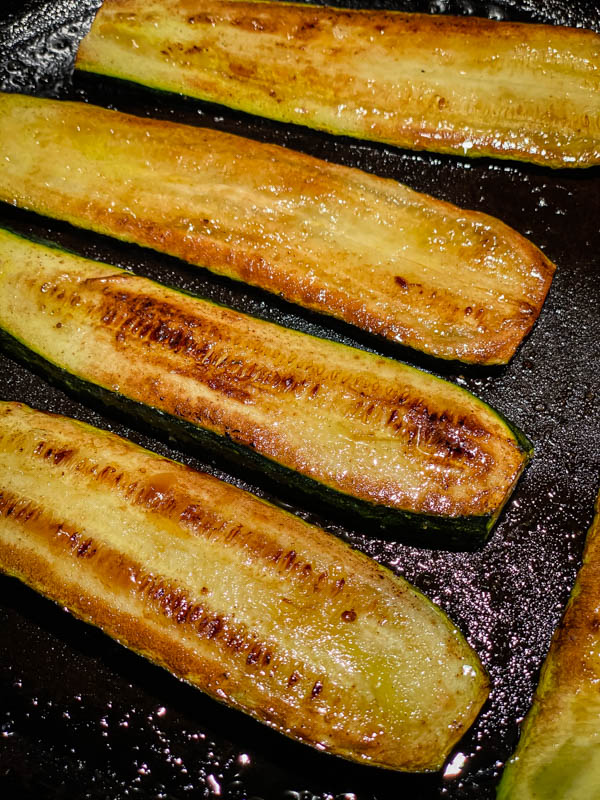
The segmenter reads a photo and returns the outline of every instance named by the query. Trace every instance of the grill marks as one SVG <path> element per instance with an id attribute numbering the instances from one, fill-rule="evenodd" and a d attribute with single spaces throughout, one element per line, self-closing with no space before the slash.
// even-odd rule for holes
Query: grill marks
<path id="1" fill-rule="evenodd" d="M 285 654 L 279 653 L 273 642 L 264 641 L 256 631 L 250 631 L 244 623 L 236 622 L 231 615 L 224 614 L 211 607 L 205 599 L 201 601 L 192 598 L 187 590 L 166 577 L 147 570 L 139 563 L 89 535 L 86 530 L 57 517 L 37 503 L 14 492 L 0 489 L 0 518 L 10 519 L 44 542 L 54 555 L 68 553 L 75 558 L 88 561 L 90 570 L 116 593 L 131 595 L 132 590 L 140 602 L 166 624 L 188 629 L 194 639 L 212 643 L 220 650 L 227 651 L 228 656 L 237 655 L 242 669 L 263 670 L 267 668 L 273 678 L 277 672 L 280 681 L 290 687 L 300 682 L 300 673 L 286 664 Z M 314 698 L 314 685 L 322 684 L 322 676 L 315 681 L 315 672 L 303 664 L 303 672 L 311 678 L 302 691 Z M 85 585 L 85 576 L 78 581 Z"/>
<path id="2" fill-rule="evenodd" d="M 472 684 L 462 679 L 464 662 L 478 664 L 449 622 L 407 585 L 335 539 L 227 485 L 85 425 L 33 411 L 16 403 L 0 407 L 0 551 L 2 568 L 190 683 L 293 736 L 360 760 L 394 766 L 401 760 L 385 755 L 416 737 L 418 762 L 404 755 L 402 763 L 415 769 L 426 762 L 421 754 L 431 736 L 423 728 L 433 715 L 443 714 L 433 727 L 431 750 L 439 751 L 437 730 L 452 730 L 448 722 L 464 717 L 464 729 L 474 716 Z M 413 691 L 419 691 L 424 661 L 440 666 L 429 683 L 436 697 L 441 690 L 453 699 L 448 709 L 424 692 L 428 705 L 417 720 L 405 710 Z M 220 533 L 221 541 L 202 541 L 204 518 L 213 521 L 231 516 L 231 525 Z M 257 566 L 238 543 L 248 541 L 274 548 Z M 247 540 L 239 519 L 257 532 Z M 479 705 L 487 688 L 482 676 Z M 390 739 L 383 752 L 380 745 L 384 734 Z M 371 747 L 373 729 L 382 733 Z M 185 522 L 173 523 L 186 508 Z M 307 596 L 316 587 L 324 596 Z M 379 697 L 378 686 L 391 689 Z M 459 691 L 463 702 L 453 701 Z"/>
<path id="3" fill-rule="evenodd" d="M 50 467 L 61 465 L 83 480 L 91 480 L 109 489 L 118 491 L 129 503 L 175 524 L 192 536 L 198 536 L 216 543 L 241 550 L 255 561 L 269 567 L 274 573 L 285 577 L 286 585 L 293 581 L 295 590 L 304 595 L 317 595 L 323 598 L 339 598 L 345 589 L 344 598 L 348 592 L 345 579 L 331 577 L 326 570 L 317 570 L 307 558 L 295 550 L 283 547 L 277 539 L 237 521 L 233 515 L 227 514 L 228 505 L 221 514 L 177 487 L 185 484 L 185 474 L 192 470 L 164 459 L 165 471 L 154 471 L 146 478 L 134 477 L 112 465 L 96 461 L 73 449 L 66 449 L 47 440 L 41 440 L 28 447 L 33 456 L 45 461 Z M 210 496 L 215 479 L 209 476 L 202 476 L 206 482 L 206 495 Z M 352 593 L 343 602 L 352 602 Z M 239 499 L 232 496 L 232 506 Z M 232 489 L 232 493 L 237 495 L 238 490 Z"/>
<path id="4" fill-rule="evenodd" d="M 325 357 L 310 360 L 300 353 L 293 339 L 285 353 L 275 353 L 251 331 L 243 330 L 236 334 L 236 317 L 208 319 L 212 305 L 199 302 L 199 313 L 194 314 L 177 306 L 176 302 L 152 296 L 142 284 L 146 282 L 129 274 L 87 279 L 65 287 L 66 278 L 46 282 L 42 287 L 48 302 L 52 299 L 67 307 L 77 307 L 93 322 L 96 318 L 104 329 L 112 331 L 117 345 L 123 347 L 148 346 L 155 357 L 168 359 L 171 370 L 175 356 L 177 373 L 194 379 L 218 393 L 243 404 L 261 402 L 267 398 L 287 396 L 309 404 L 326 404 L 330 410 L 335 396 L 334 409 L 349 422 L 384 431 L 386 435 L 401 440 L 407 451 L 417 448 L 448 464 L 462 464 L 482 475 L 494 462 L 485 445 L 491 434 L 469 415 L 453 417 L 448 411 L 441 412 L 431 407 L 409 386 L 370 380 L 357 371 L 342 372 L 325 363 Z M 281 361 L 281 369 L 276 368 L 272 362 L 278 357 Z M 258 360 L 262 349 L 264 364 Z"/>

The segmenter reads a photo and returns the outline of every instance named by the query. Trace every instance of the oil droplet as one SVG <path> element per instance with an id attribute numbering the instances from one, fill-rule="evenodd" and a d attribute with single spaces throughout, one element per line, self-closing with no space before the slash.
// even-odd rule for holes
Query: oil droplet
<path id="1" fill-rule="evenodd" d="M 221 796 L 221 787 L 214 775 L 210 774 L 207 777 L 207 783 L 214 795 Z"/>
<path id="2" fill-rule="evenodd" d="M 465 765 L 467 760 L 466 756 L 462 753 L 457 753 L 455 757 L 452 760 L 447 766 L 443 774 L 444 778 L 454 778 L 459 776 Z"/>
<path id="3" fill-rule="evenodd" d="M 431 14 L 440 13 L 445 13 L 447 10 L 447 4 L 446 0 L 432 0 L 429 5 L 429 10 Z"/>

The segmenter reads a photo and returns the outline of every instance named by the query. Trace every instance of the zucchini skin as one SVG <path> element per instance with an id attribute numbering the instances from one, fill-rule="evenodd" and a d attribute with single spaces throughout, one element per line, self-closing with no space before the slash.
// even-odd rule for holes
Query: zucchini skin
<path id="1" fill-rule="evenodd" d="M 524 721 L 517 749 L 505 767 L 497 794 L 498 800 L 577 800 L 598 797 L 600 782 L 600 700 L 598 694 L 600 675 L 600 620 L 598 608 L 600 593 L 600 493 L 596 502 L 595 516 L 587 536 L 583 559 L 563 617 L 553 637 L 531 708 Z"/>
<path id="2" fill-rule="evenodd" d="M 477 657 L 444 613 L 406 582 L 336 538 L 235 487 L 144 450 L 116 436 L 75 421 L 35 411 L 17 403 L 0 403 L 0 570 L 19 579 L 134 650 L 227 705 L 242 710 L 292 738 L 358 762 L 407 771 L 439 770 L 449 751 L 475 718 L 488 693 L 488 680 Z"/>
<path id="3" fill-rule="evenodd" d="M 400 184 L 285 149 L 215 131 L 131 116 L 89 105 L 13 95 L 0 95 L 0 200 L 168 254 L 280 296 L 293 303 L 341 319 L 368 332 L 437 357 L 477 364 L 507 363 L 537 319 L 553 278 L 554 265 L 532 244 L 496 219 L 421 195 Z"/>
<path id="4" fill-rule="evenodd" d="M 591 31 L 532 24 L 497 22 L 485 19 L 369 10 L 364 11 L 285 3 L 214 0 L 192 3 L 181 0 L 105 0 L 79 49 L 76 68 L 199 98 L 270 118 L 411 149 L 522 160 L 550 167 L 589 167 L 600 162 L 600 81 L 594 66 L 600 58 L 600 37 Z"/>
<path id="5" fill-rule="evenodd" d="M 425 543 L 473 547 L 487 536 L 531 454 L 531 444 L 484 403 L 457 386 L 403 364 L 287 329 L 172 290 L 126 272 L 0 231 L 0 324 L 6 349 L 70 387 L 141 418 L 145 424 L 161 427 L 177 440 L 208 447 L 349 515 L 356 513 L 400 534 L 406 526 L 421 531 Z"/>

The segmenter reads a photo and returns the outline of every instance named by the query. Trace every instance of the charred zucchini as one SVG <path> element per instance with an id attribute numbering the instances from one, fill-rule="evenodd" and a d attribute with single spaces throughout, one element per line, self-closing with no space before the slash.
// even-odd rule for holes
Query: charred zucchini
<path id="1" fill-rule="evenodd" d="M 233 0 L 105 0 L 78 53 L 77 68 L 207 100 L 270 118 L 415 149 L 524 160 L 553 167 L 585 167 L 600 163 L 600 37 L 591 31 L 472 18 L 366 10 L 362 11 L 272 2 L 241 2 Z"/>
<path id="2" fill-rule="evenodd" d="M 0 200 L 167 253 L 282 296 L 294 303 L 341 318 L 367 331 L 444 358 L 484 364 L 507 362 L 537 319 L 555 269 L 537 248 L 495 219 L 434 200 L 391 181 L 315 159 L 283 148 L 254 142 L 219 132 L 130 116 L 83 104 L 58 102 L 16 95 L 0 95 Z"/>
<path id="3" fill-rule="evenodd" d="M 284 328 L 178 292 L 110 266 L 100 264 L 0 231 L 0 327 L 10 348 L 58 375 L 62 382 L 134 411 L 150 424 L 162 424 L 175 436 L 201 441 L 240 456 L 245 467 L 255 466 L 286 484 L 292 484 L 351 513 L 358 512 L 397 529 L 408 524 L 428 530 L 424 542 L 472 546 L 486 536 L 528 459 L 530 444 L 489 407 L 459 387 L 398 362 Z"/>
<path id="4" fill-rule="evenodd" d="M 598 798 L 600 790 L 600 612 L 600 495 L 596 505 L 596 515 L 587 537 L 583 563 L 578 575 L 563 619 L 553 638 L 532 706 L 525 720 L 517 750 L 506 766 L 498 792 L 498 800 L 578 800 Z"/>
<path id="5" fill-rule="evenodd" d="M 246 712 L 291 737 L 346 758 L 393 769 L 424 771 L 440 768 L 450 748 L 471 724 L 487 695 L 487 681 L 477 657 L 445 615 L 410 585 L 336 538 L 232 486 L 144 450 L 116 436 L 67 419 L 37 412 L 16 403 L 0 403 L 0 570 L 17 577 L 88 622 L 222 702 Z"/>

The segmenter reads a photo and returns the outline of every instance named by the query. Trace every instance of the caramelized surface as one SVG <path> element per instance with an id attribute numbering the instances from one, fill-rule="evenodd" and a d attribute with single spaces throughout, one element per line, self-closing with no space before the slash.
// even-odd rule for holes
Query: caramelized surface
<path id="1" fill-rule="evenodd" d="M 587 537 L 583 565 L 578 574 L 564 617 L 555 633 L 531 709 L 525 720 L 517 751 L 507 765 L 498 792 L 498 800 L 577 800 L 597 797 L 600 785 L 600 697 L 597 690 L 600 680 L 600 495 L 596 505 L 596 515 Z"/>
<path id="2" fill-rule="evenodd" d="M 440 357 L 482 364 L 507 362 L 538 317 L 555 268 L 535 246 L 495 219 L 432 199 L 397 183 L 272 146 L 210 130 L 133 117 L 83 104 L 58 102 L 16 95 L 0 95 L 0 199 L 166 253 L 286 297 L 290 301 L 337 317 L 371 332 Z"/>
<path id="3" fill-rule="evenodd" d="M 341 493 L 392 509 L 446 517 L 482 518 L 482 530 L 491 525 L 511 491 L 529 456 L 510 428 L 495 412 L 468 392 L 428 374 L 384 358 L 290 330 L 179 293 L 117 269 L 25 240 L 0 230 L 0 327 L 60 369 L 215 433 Z"/>
<path id="4" fill-rule="evenodd" d="M 60 417 L 41 414 L 17 403 L 0 403 L 0 566 L 89 622 L 223 702 L 243 710 L 292 737 L 352 759 L 397 769 L 420 770 L 436 769 L 476 715 L 487 694 L 487 682 L 477 658 L 444 614 L 404 581 L 330 535 L 231 486 L 143 450 L 115 436 Z"/>
<path id="5" fill-rule="evenodd" d="M 556 167 L 588 166 L 600 163 L 600 37 L 592 32 L 552 26 L 499 22 L 483 19 L 376 11 L 361 11 L 290 4 L 228 0 L 105 0 L 89 33 L 80 47 L 77 67 L 208 100 L 276 119 L 410 148 L 519 159 Z"/>

